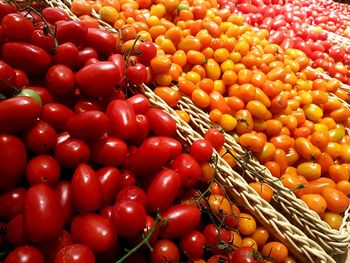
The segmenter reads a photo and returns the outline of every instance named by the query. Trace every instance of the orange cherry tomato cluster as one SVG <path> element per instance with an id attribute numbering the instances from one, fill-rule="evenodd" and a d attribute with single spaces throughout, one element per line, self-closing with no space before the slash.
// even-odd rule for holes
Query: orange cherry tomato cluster
<path id="1" fill-rule="evenodd" d="M 341 214 L 346 210 L 350 203 L 348 196 L 350 192 L 350 136 L 346 133 L 350 125 L 350 111 L 334 94 L 345 101 L 349 95 L 339 88 L 340 84 L 339 80 L 324 80 L 308 69 L 309 59 L 303 52 L 295 49 L 282 50 L 280 46 L 268 42 L 269 31 L 263 29 L 255 30 L 244 22 L 244 16 L 230 12 L 226 9 L 218 10 L 216 0 L 205 1 L 201 0 L 102 0 L 94 1 L 74 0 L 71 7 L 74 13 L 89 21 L 89 26 L 96 26 L 88 15 L 92 12 L 98 13 L 101 19 L 121 32 L 123 50 L 129 50 L 143 41 L 155 42 L 157 49 L 157 56 L 150 61 L 148 68 L 149 73 L 148 84 L 155 84 L 154 92 L 175 108 L 182 94 L 189 96 L 198 107 L 208 112 L 211 120 L 221 126 L 225 132 L 232 134 L 239 144 L 251 151 L 260 162 L 288 188 L 292 191 L 333 228 L 339 229 L 342 219 Z M 266 200 L 271 200 L 273 192 L 267 185 L 259 186 L 252 184 L 253 188 Z M 183 111 L 177 111 L 182 119 L 189 123 L 189 115 Z M 236 161 L 231 155 L 222 154 L 233 167 Z M 178 89 L 170 88 L 176 82 Z"/>

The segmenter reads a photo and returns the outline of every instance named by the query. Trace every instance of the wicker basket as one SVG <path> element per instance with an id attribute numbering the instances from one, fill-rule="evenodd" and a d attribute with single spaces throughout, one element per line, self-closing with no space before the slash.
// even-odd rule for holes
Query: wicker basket
<path id="1" fill-rule="evenodd" d="M 286 217 L 280 213 L 270 204 L 261 198 L 247 183 L 240 174 L 235 171 L 215 152 L 215 155 L 218 161 L 218 168 L 217 179 L 227 186 L 229 192 L 235 199 L 255 216 L 259 222 L 263 225 L 277 238 L 287 245 L 291 252 L 298 258 L 300 262 L 335 262 L 328 252 L 327 254 L 318 243 L 308 237 L 304 232 L 294 225 L 290 223 Z M 193 129 L 187 123 L 180 119 L 174 109 L 171 108 L 147 86 L 143 86 L 142 91 L 149 99 L 152 105 L 165 111 L 171 115 L 177 123 L 178 130 L 177 132 L 179 137 L 190 143 L 197 139 L 202 138 L 200 134 Z M 208 127 L 211 123 L 204 117 L 205 113 L 195 107 L 191 101 L 187 102 L 185 97 L 178 106 L 186 110 L 190 114 L 192 122 L 196 127 Z M 50 6 L 60 8 L 66 11 L 74 19 L 78 18 L 69 10 L 70 1 L 66 0 L 66 3 L 54 0 L 45 0 Z M 104 27 L 113 32 L 117 32 L 110 25 L 100 20 L 98 14 L 93 11 L 93 15 Z M 286 208 L 298 210 L 298 207 L 294 208 L 293 203 L 284 202 Z M 190 108 L 188 109 L 183 108 L 187 103 Z M 310 221 L 314 220 L 314 215 L 311 215 Z M 258 163 L 252 165 L 253 169 Z M 310 211 L 303 206 L 304 210 Z M 343 244 L 344 248 L 348 245 Z M 226 146 L 231 147 L 228 143 Z M 287 197 L 285 200 L 289 201 Z M 334 242 L 341 242 L 337 240 Z M 248 165 L 251 165 L 249 161 Z"/>

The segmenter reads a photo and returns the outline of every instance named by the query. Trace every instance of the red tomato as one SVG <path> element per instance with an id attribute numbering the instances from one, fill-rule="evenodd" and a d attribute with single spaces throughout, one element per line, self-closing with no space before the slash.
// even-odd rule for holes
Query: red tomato
<path id="1" fill-rule="evenodd" d="M 101 165 L 110 166 L 116 166 L 124 164 L 127 156 L 127 145 L 124 141 L 117 138 L 111 137 L 102 138 L 92 143 L 90 147 L 91 157 L 91 161 Z"/>
<path id="2" fill-rule="evenodd" d="M 170 155 L 170 150 L 166 143 L 162 139 L 158 137 L 148 137 L 130 158 L 130 163 L 127 165 L 130 170 L 137 175 L 143 176 L 151 174 L 157 171 L 161 168 L 168 162 Z"/>
<path id="3" fill-rule="evenodd" d="M 20 214 L 16 216 L 8 223 L 7 228 L 7 234 L 6 238 L 9 244 L 15 247 L 21 246 L 29 243 L 28 242 L 27 234 L 25 233 L 23 221 L 23 216 L 24 215 Z"/>
<path id="4" fill-rule="evenodd" d="M 148 207 L 150 211 L 155 212 L 159 209 L 160 211 L 164 211 L 170 207 L 178 194 L 181 188 L 182 183 L 180 175 L 176 172 L 172 170 L 168 169 L 164 169 L 156 174 L 153 179 L 147 191 L 147 199 Z M 161 196 L 163 198 L 158 198 Z"/>
<path id="5" fill-rule="evenodd" d="M 97 171 L 96 170 L 96 174 L 100 182 L 102 189 L 102 194 L 103 204 L 107 204 L 111 203 L 114 199 L 117 193 L 120 188 L 121 179 L 121 175 L 120 171 L 116 168 L 112 167 L 104 167 Z"/>
<path id="6" fill-rule="evenodd" d="M 95 257 L 91 250 L 87 246 L 80 244 L 70 244 L 72 245 L 67 245 L 62 248 L 57 254 L 54 259 L 54 263 L 95 263 Z"/>
<path id="7" fill-rule="evenodd" d="M 50 34 L 46 34 L 42 28 L 41 28 L 34 30 L 31 35 L 30 44 L 32 44 L 41 48 L 47 52 L 50 53 L 55 48 L 54 37 Z"/>
<path id="8" fill-rule="evenodd" d="M 64 224 L 62 212 L 62 208 L 58 200 L 54 191 L 48 186 L 44 184 L 37 184 L 28 189 L 25 199 L 23 215 L 24 228 L 29 240 L 35 242 L 41 242 L 56 238 L 60 235 L 63 229 Z"/>
<path id="9" fill-rule="evenodd" d="M 189 187 L 195 185 L 201 177 L 201 168 L 199 164 L 191 155 L 185 153 L 181 153 L 171 164 L 171 166 L 174 171 L 178 172 L 181 177 L 182 184 L 186 187 Z"/>
<path id="10" fill-rule="evenodd" d="M 118 67 L 120 74 L 119 76 L 121 80 L 124 78 L 126 70 L 126 62 L 124 58 L 121 54 L 114 54 L 110 56 L 109 55 L 108 61 L 109 61 L 113 63 Z M 122 84 L 122 81 L 120 81 L 121 82 L 117 84 Z"/>
<path id="11" fill-rule="evenodd" d="M 36 92 L 40 97 L 43 105 L 53 102 L 53 97 L 49 92 L 47 88 L 36 86 L 27 87 Z M 28 86 L 29 84 L 28 85 L 24 85 L 24 86 Z"/>
<path id="12" fill-rule="evenodd" d="M 80 163 L 87 163 L 89 159 L 90 155 L 90 151 L 87 144 L 83 141 L 77 139 L 69 138 L 62 142 L 58 142 L 56 145 L 55 152 L 55 158 L 58 162 L 61 165 L 68 168 L 73 168 L 77 167 Z"/>
<path id="13" fill-rule="evenodd" d="M 68 67 L 64 65 L 55 65 L 50 67 L 46 75 L 46 78 L 47 86 L 50 92 L 55 95 L 60 96 L 67 96 L 72 95 L 75 89 L 75 76 L 72 70 Z"/>
<path id="14" fill-rule="evenodd" d="M 48 23 L 53 24 L 58 21 L 64 20 L 66 21 L 71 20 L 71 19 L 66 12 L 62 9 L 50 7 L 47 7 L 42 10 L 42 14 L 45 19 Z"/>
<path id="15" fill-rule="evenodd" d="M 115 199 L 115 203 L 116 202 L 124 200 L 128 200 L 136 202 L 145 207 L 147 203 L 147 198 L 146 194 L 144 190 L 134 185 L 129 185 L 120 190 Z"/>
<path id="16" fill-rule="evenodd" d="M 211 144 L 208 140 L 200 139 L 195 141 L 194 141 L 190 147 L 190 152 L 191 156 L 195 158 L 198 162 L 207 162 L 212 156 L 213 152 L 213 148 Z"/>
<path id="17" fill-rule="evenodd" d="M 27 159 L 27 153 L 24 145 L 21 140 L 14 136 L 4 134 L 0 136 L 0 189 L 3 190 L 8 190 L 16 186 L 20 181 L 25 171 Z"/>
<path id="18" fill-rule="evenodd" d="M 116 245 L 116 233 L 111 221 L 106 218 L 96 214 L 86 213 L 75 217 L 71 225 L 71 232 L 73 239 L 76 242 L 85 245 L 94 252 L 102 252 L 108 250 Z"/>
<path id="19" fill-rule="evenodd" d="M 41 109 L 40 105 L 32 98 L 28 97 L 19 96 L 19 97 L 10 98 L 0 102 L 0 133 L 8 133 L 17 132 L 27 128 L 34 124 L 37 118 L 39 117 Z"/>
<path id="20" fill-rule="evenodd" d="M 180 260 L 180 254 L 179 250 L 177 246 L 173 241 L 166 239 L 162 239 L 157 241 L 153 247 L 153 250 L 150 255 L 151 261 L 151 263 L 155 263 L 174 262 L 179 262 Z"/>
<path id="21" fill-rule="evenodd" d="M 201 218 L 201 212 L 198 207 L 190 205 L 185 205 L 179 204 L 181 205 L 175 205 L 171 207 L 161 215 L 162 219 L 162 224 L 163 224 L 161 228 L 160 235 L 163 238 L 171 238 L 180 237 L 194 229 L 200 222 Z"/>
<path id="22" fill-rule="evenodd" d="M 109 119 L 110 123 L 110 128 L 112 136 L 114 136 L 121 139 L 125 139 L 132 138 L 136 132 L 136 116 L 134 110 L 130 104 L 123 100 L 114 100 L 110 102 L 107 108 L 106 113 Z"/>
<path id="23" fill-rule="evenodd" d="M 173 138 L 169 137 L 161 136 L 157 136 L 165 143 L 169 149 L 170 155 L 170 159 L 174 159 L 178 157 L 181 153 L 182 151 L 182 147 L 181 143 L 177 140 Z"/>
<path id="24" fill-rule="evenodd" d="M 3 45 L 2 50 L 2 56 L 5 62 L 14 67 L 22 70 L 31 75 L 35 76 L 45 74 L 50 65 L 51 61 L 51 56 L 44 50 L 39 47 L 27 43 L 21 42 L 8 42 Z"/>
<path id="25" fill-rule="evenodd" d="M 188 257 L 193 260 L 197 260 L 201 258 L 204 255 L 206 242 L 205 236 L 200 232 L 198 230 L 194 230 L 190 232 L 181 237 L 180 242 L 180 246 L 183 253 Z"/>
<path id="26" fill-rule="evenodd" d="M 67 43 L 60 44 L 55 51 L 55 53 L 53 56 L 53 64 L 61 64 L 66 66 L 72 69 L 76 67 L 79 55 L 79 51 L 76 45 L 70 42 L 65 42 Z"/>
<path id="27" fill-rule="evenodd" d="M 87 60 L 92 58 L 97 59 L 98 59 L 98 54 L 96 50 L 90 47 L 86 47 L 84 48 L 79 50 L 78 55 L 78 60 L 77 64 L 78 68 L 80 68 L 85 64 Z"/>
<path id="28" fill-rule="evenodd" d="M 62 214 L 64 221 L 64 223 L 66 226 L 70 224 L 73 217 L 74 212 L 72 202 L 72 190 L 71 183 L 67 181 L 62 181 L 56 186 L 55 190 L 57 198 L 62 208 Z"/>
<path id="29" fill-rule="evenodd" d="M 113 222 L 117 232 L 120 236 L 128 238 L 134 237 L 141 233 L 145 225 L 146 221 L 146 212 L 143 206 L 138 203 L 134 201 L 126 200 L 122 200 L 115 203 L 113 207 L 112 218 L 112 222 Z"/>
<path id="30" fill-rule="evenodd" d="M 26 190 L 23 188 L 16 188 L 16 189 L 6 192 L 2 193 L 0 196 L 0 218 L 9 221 L 13 218 L 19 214 L 21 214 L 23 210 L 24 196 L 25 198 Z"/>
<path id="31" fill-rule="evenodd" d="M 30 246 L 21 246 L 12 251 L 6 258 L 4 262 L 5 263 L 33 263 L 31 262 L 40 263 L 44 263 L 44 259 L 42 254 L 41 253 L 37 248 Z"/>
<path id="32" fill-rule="evenodd" d="M 79 212 L 86 212 L 98 210 L 102 205 L 102 200 L 103 196 L 102 191 L 102 187 L 98 177 L 89 165 L 85 164 L 80 164 L 76 169 L 73 175 L 71 184 L 72 190 L 72 199 L 73 207 Z"/>
<path id="33" fill-rule="evenodd" d="M 256 252 L 251 246 L 242 246 L 238 248 L 237 248 L 233 254 L 232 257 L 232 261 L 236 263 L 254 263 L 263 262 L 261 255 L 257 254 L 257 250 Z"/>
<path id="34" fill-rule="evenodd" d="M 214 148 L 214 149 L 218 151 L 223 147 L 225 140 L 225 136 L 219 130 L 215 128 L 212 128 L 208 130 L 207 131 L 204 135 L 204 139 L 210 142 Z"/>
<path id="35" fill-rule="evenodd" d="M 232 239 L 232 235 L 229 230 L 228 230 L 224 228 L 218 228 L 213 224 L 209 224 L 204 228 L 203 233 L 204 234 L 207 244 L 208 245 L 209 245 L 211 251 L 215 253 L 219 253 L 221 254 L 225 251 L 217 246 L 222 243 L 228 245 L 231 243 Z"/>
<path id="36" fill-rule="evenodd" d="M 27 181 L 30 185 L 41 184 L 46 184 L 52 187 L 56 186 L 59 181 L 61 175 L 61 171 L 60 167 L 58 163 L 54 158 L 49 155 L 39 155 L 34 157 L 28 162 L 26 170 L 26 177 Z"/>
<path id="37" fill-rule="evenodd" d="M 30 40 L 32 32 L 34 31 L 34 26 L 31 20 L 24 16 L 23 14 L 19 13 L 12 13 L 5 16 L 4 16 L 1 22 L 1 23 L 3 34 L 10 41 L 16 41 L 27 42 Z"/>
<path id="38" fill-rule="evenodd" d="M 137 94 L 127 99 L 127 101 L 132 107 L 136 115 L 137 114 L 144 114 L 148 111 L 150 107 L 150 103 L 148 99 L 148 98 L 141 94 Z"/>
<path id="39" fill-rule="evenodd" d="M 86 37 L 86 45 L 91 47 L 101 54 L 106 55 L 108 55 L 112 53 L 116 47 L 116 38 L 111 34 L 107 32 L 100 29 L 92 28 L 88 28 L 87 34 Z"/>
<path id="40" fill-rule="evenodd" d="M 76 20 L 63 21 L 61 20 L 62 21 L 58 21 L 54 24 L 57 26 L 56 35 L 57 40 L 59 44 L 64 43 L 70 42 L 77 46 L 78 47 L 82 45 L 85 41 L 87 36 L 88 30 L 86 26 L 80 21 Z"/>
<path id="41" fill-rule="evenodd" d="M 109 120 L 106 114 L 100 111 L 86 111 L 74 115 L 67 123 L 67 130 L 72 137 L 88 141 L 98 139 L 106 133 L 108 129 L 109 125 Z"/>
<path id="42" fill-rule="evenodd" d="M 118 67 L 114 63 L 110 62 L 98 62 L 93 64 L 88 65 L 79 70 L 76 74 L 76 81 L 78 85 L 81 92 L 86 95 L 92 97 L 102 97 L 112 94 L 116 86 L 120 81 L 120 73 Z"/>
<path id="43" fill-rule="evenodd" d="M 155 108 L 151 108 L 146 112 L 146 116 L 148 120 L 150 125 L 150 129 L 155 135 L 171 137 L 175 135 L 177 127 L 176 124 L 175 120 L 167 113 L 159 109 Z"/>
<path id="44" fill-rule="evenodd" d="M 139 54 L 140 60 L 143 64 L 148 65 L 152 59 L 156 56 L 157 52 L 157 50 L 153 42 L 142 42 L 137 48 L 137 50 L 141 52 L 140 56 Z"/>
<path id="45" fill-rule="evenodd" d="M 135 145 L 139 145 L 148 137 L 150 128 L 149 129 L 149 124 L 148 120 L 145 115 L 139 114 L 137 114 L 135 118 L 136 118 L 136 127 L 137 133 L 131 138 L 130 142 Z"/>
<path id="46" fill-rule="evenodd" d="M 71 117 L 73 117 L 74 113 L 71 109 L 66 106 L 62 104 L 53 102 L 54 103 L 49 103 L 43 106 L 41 114 L 40 119 L 46 122 L 52 126 L 57 132 L 59 132 L 66 129 L 67 122 L 68 122 Z"/>
<path id="47" fill-rule="evenodd" d="M 146 82 L 147 81 L 147 77 L 148 75 L 146 67 L 143 64 L 137 63 L 133 66 L 129 66 L 126 71 L 126 75 L 127 79 L 128 80 L 132 83 L 136 85 L 140 85 Z"/>
<path id="48" fill-rule="evenodd" d="M 11 67 L 9 65 L 2 61 L 0 61 L 0 78 L 3 80 L 7 80 L 3 82 L 0 82 L 0 93 L 6 96 L 12 96 L 12 92 L 13 92 L 10 87 L 14 85 L 17 87 L 16 82 L 17 77 L 16 76 L 16 71 Z M 23 86 L 19 87 L 22 88 Z"/>

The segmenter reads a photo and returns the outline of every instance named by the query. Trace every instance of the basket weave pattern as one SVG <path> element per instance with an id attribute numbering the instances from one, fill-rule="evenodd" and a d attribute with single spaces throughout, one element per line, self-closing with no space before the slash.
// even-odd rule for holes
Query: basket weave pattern
<path id="1" fill-rule="evenodd" d="M 290 223 L 287 218 L 259 196 L 247 183 L 239 173 L 235 172 L 216 152 L 214 154 L 218 161 L 218 172 L 217 177 L 222 183 L 226 185 L 231 195 L 237 200 L 257 218 L 270 232 L 287 245 L 291 252 L 302 262 L 335 262 L 330 253 L 326 253 L 319 244 L 319 240 L 315 241 L 310 239 L 303 231 Z M 180 138 L 190 143 L 203 137 L 191 128 L 188 124 L 178 117 L 177 113 L 171 108 L 147 86 L 143 86 L 143 92 L 148 98 L 153 106 L 157 107 L 167 112 L 175 119 L 178 129 L 177 133 Z M 305 204 L 300 205 L 290 201 L 289 195 L 282 194 L 285 191 L 280 191 L 278 200 L 286 210 L 293 211 L 296 216 L 296 220 L 302 224 L 308 222 L 311 227 L 319 224 L 314 222 L 315 217 Z M 187 111 L 190 115 L 192 123 L 202 132 L 210 127 L 210 123 L 206 114 L 195 106 L 191 101 L 184 97 L 179 101 L 179 107 Z M 68 6 L 72 3 L 68 0 L 64 3 L 60 1 L 52 0 L 45 0 L 50 6 L 60 8 L 66 11 L 74 19 L 78 19 L 70 10 Z M 343 241 L 335 238 L 340 236 L 336 230 L 331 237 L 327 234 L 322 236 L 323 239 L 329 239 L 342 247 L 335 252 L 342 253 L 349 242 L 341 242 Z M 246 153 L 233 139 L 226 136 L 226 147 L 235 149 L 238 154 L 246 155 Z M 99 16 L 94 10 L 92 14 L 99 21 L 101 25 L 112 32 L 117 32 L 110 25 L 100 20 Z M 255 159 L 250 159 L 247 163 L 251 169 L 255 169 L 260 165 Z M 304 217 L 302 212 L 299 211 L 301 206 L 308 216 Z M 325 223 L 319 220 L 320 226 L 320 232 L 322 232 L 322 227 Z M 303 218 L 299 219 L 299 215 Z M 284 187 L 280 185 L 281 189 Z"/>

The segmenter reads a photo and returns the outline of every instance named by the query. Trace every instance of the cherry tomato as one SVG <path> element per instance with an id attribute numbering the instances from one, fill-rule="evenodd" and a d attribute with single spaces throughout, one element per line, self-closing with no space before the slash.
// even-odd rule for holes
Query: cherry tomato
<path id="1" fill-rule="evenodd" d="M 157 51 L 155 46 L 154 43 L 150 42 L 142 42 L 137 48 L 138 51 L 142 53 L 139 55 L 140 59 L 140 60 L 143 64 L 148 65 L 152 59 L 156 56 Z"/>
<path id="2" fill-rule="evenodd" d="M 48 23 L 53 24 L 58 21 L 64 20 L 67 21 L 71 19 L 66 12 L 62 9 L 50 7 L 47 7 L 42 10 L 42 14 L 45 19 Z"/>
<path id="3" fill-rule="evenodd" d="M 153 249 L 153 250 L 150 255 L 151 263 L 155 263 L 174 262 L 179 262 L 180 260 L 180 254 L 179 250 L 177 246 L 173 241 L 166 239 L 160 239 L 154 244 Z"/>
<path id="4" fill-rule="evenodd" d="M 8 42 L 3 45 L 2 50 L 2 56 L 5 62 L 14 67 L 22 70 L 31 75 L 35 76 L 45 74 L 51 62 L 51 58 L 49 54 L 44 50 L 37 46 L 22 42 Z"/>
<path id="5" fill-rule="evenodd" d="M 71 233 L 73 238 L 76 242 L 84 245 L 88 247 L 93 252 L 102 252 L 108 250 L 116 245 L 116 233 L 114 228 L 110 220 L 106 218 L 96 214 L 86 213 L 87 214 L 82 214 L 75 217 L 71 225 Z"/>
<path id="6" fill-rule="evenodd" d="M 55 190 L 57 198 L 62 208 L 62 214 L 64 219 L 64 223 L 66 226 L 70 224 L 74 214 L 72 202 L 72 190 L 71 183 L 67 181 L 62 181 L 56 186 Z"/>
<path id="7" fill-rule="evenodd" d="M 325 187 L 322 192 L 322 196 L 323 196 L 327 204 L 327 208 L 330 212 L 339 213 L 343 213 L 348 207 L 350 203 L 350 201 L 348 197 L 342 192 L 336 189 L 328 187 Z"/>
<path id="8" fill-rule="evenodd" d="M 62 142 L 58 142 L 56 145 L 55 152 L 55 158 L 58 162 L 61 165 L 68 168 L 73 168 L 77 167 L 80 163 L 87 163 L 89 159 L 90 155 L 90 151 L 87 144 L 83 141 L 77 139 L 69 138 L 68 139 Z"/>
<path id="9" fill-rule="evenodd" d="M 8 190 L 16 186 L 20 181 L 20 180 L 24 174 L 26 166 L 27 160 L 27 153 L 24 145 L 22 141 L 18 138 L 12 135 L 2 134 L 4 135 L 0 135 L 0 172 L 2 176 L 0 178 L 0 190 Z"/>
<path id="10" fill-rule="evenodd" d="M 60 20 L 55 23 L 57 27 L 56 33 L 56 37 L 59 44 L 64 43 L 70 42 L 77 46 L 77 47 L 82 46 L 85 41 L 86 41 L 88 30 L 86 26 L 80 21 L 74 20 L 65 21 Z"/>
<path id="11" fill-rule="evenodd" d="M 91 97 L 103 97 L 111 94 L 114 90 L 116 86 L 120 81 L 120 73 L 118 67 L 114 63 L 110 62 L 99 62 L 92 64 L 88 65 L 79 70 L 76 74 L 76 81 L 82 93 Z"/>
<path id="12" fill-rule="evenodd" d="M 35 102 L 35 100 L 29 97 L 20 97 L 16 97 L 5 100 L 0 103 L 0 133 L 7 133 L 16 132 L 27 128 L 34 124 L 36 120 L 40 114 L 41 108 L 39 104 Z"/>
<path id="13" fill-rule="evenodd" d="M 112 216 L 112 222 L 113 222 L 117 232 L 120 236 L 129 238 L 134 237 L 138 234 L 142 232 L 146 222 L 146 212 L 144 207 L 138 203 L 134 201 L 126 200 L 122 200 L 115 203 L 113 207 Z"/>
<path id="14" fill-rule="evenodd" d="M 13 14 L 8 14 L 4 16 L 1 22 L 2 29 L 3 31 L 3 35 L 7 37 L 10 41 L 16 41 L 27 42 L 30 40 L 32 32 L 34 31 L 34 26 L 31 20 L 24 16 L 23 14 L 19 13 L 11 13 Z"/>
<path id="15" fill-rule="evenodd" d="M 121 179 L 121 175 L 120 171 L 116 168 L 107 166 L 100 169 L 100 170 L 96 171 L 96 174 L 100 182 L 102 189 L 102 194 L 103 204 L 107 204 L 111 203 L 114 199 L 120 187 Z"/>
<path id="16" fill-rule="evenodd" d="M 0 196 L 0 218 L 9 221 L 13 218 L 19 214 L 21 214 L 23 210 L 24 196 L 25 198 L 26 190 L 23 188 L 16 188 L 16 189 L 6 192 L 2 193 Z"/>
<path id="17" fill-rule="evenodd" d="M 254 263 L 263 262 L 262 259 L 261 255 L 252 247 L 243 245 L 236 249 L 232 256 L 232 260 L 233 262 L 242 263 Z"/>
<path id="18" fill-rule="evenodd" d="M 73 71 L 68 67 L 64 65 L 55 65 L 51 67 L 50 67 L 46 75 L 46 79 L 49 91 L 53 94 L 59 96 L 67 96 L 72 94 L 75 88 L 75 77 Z"/>
<path id="19" fill-rule="evenodd" d="M 102 206 L 102 200 L 103 196 L 102 191 L 102 186 L 97 175 L 96 174 L 89 165 L 85 164 L 80 164 L 76 169 L 73 175 L 71 184 L 72 190 L 72 200 L 73 206 L 77 211 L 82 212 L 87 212 L 97 210 Z"/>
<path id="20" fill-rule="evenodd" d="M 28 163 L 26 169 L 26 179 L 30 185 L 41 184 L 46 184 L 52 187 L 56 186 L 59 180 L 61 175 L 61 171 L 60 167 L 58 163 L 54 158 L 49 155 L 39 155 L 32 158 Z"/>
<path id="21" fill-rule="evenodd" d="M 134 185 L 129 185 L 120 190 L 115 199 L 115 202 L 126 200 L 134 201 L 138 203 L 144 207 L 147 205 L 147 198 L 146 194 L 144 190 Z"/>
<path id="22" fill-rule="evenodd" d="M 195 185 L 201 177 L 201 168 L 199 164 L 191 155 L 185 153 L 181 153 L 171 164 L 172 169 L 178 173 L 179 173 L 180 177 L 181 177 L 182 185 L 189 187 Z"/>
<path id="23" fill-rule="evenodd" d="M 136 85 L 139 85 L 145 83 L 147 80 L 147 71 L 146 67 L 143 64 L 137 63 L 133 66 L 129 66 L 126 71 L 126 76 L 128 80 L 132 83 Z"/>
<path id="24" fill-rule="evenodd" d="M 127 101 L 132 107 L 136 115 L 137 114 L 146 114 L 150 107 L 150 103 L 148 99 L 144 95 L 140 94 L 137 94 L 127 99 Z"/>
<path id="25" fill-rule="evenodd" d="M 205 250 L 204 251 L 206 242 L 205 237 L 202 233 L 196 230 L 194 230 L 190 232 L 181 237 L 180 242 L 181 251 L 188 257 L 193 260 L 197 260 L 201 258 L 204 254 Z"/>
<path id="26" fill-rule="evenodd" d="M 127 146 L 124 141 L 117 138 L 111 137 L 103 138 L 93 142 L 90 147 L 91 157 L 91 161 L 101 165 L 110 166 L 116 166 L 120 165 L 124 163 L 127 157 Z"/>
<path id="27" fill-rule="evenodd" d="M 7 256 L 4 262 L 5 263 L 28 263 L 33 262 L 40 263 L 44 263 L 44 259 L 43 256 L 40 251 L 36 248 L 32 246 L 22 246 L 15 249 Z"/>
<path id="28" fill-rule="evenodd" d="M 55 51 L 55 53 L 53 56 L 53 60 L 54 64 L 61 64 L 73 69 L 77 66 L 77 63 L 79 55 L 79 51 L 76 45 L 70 42 L 65 42 L 67 43 L 60 44 Z"/>
<path id="29" fill-rule="evenodd" d="M 24 204 L 23 216 L 24 228 L 29 240 L 35 242 L 41 242 L 56 238 L 60 235 L 63 229 L 64 224 L 62 212 L 62 208 L 59 202 L 54 191 L 48 186 L 44 184 L 37 184 L 28 189 L 25 199 Z"/>
<path id="30" fill-rule="evenodd" d="M 162 225 L 160 235 L 163 238 L 173 238 L 182 236 L 195 228 L 199 223 L 201 219 L 201 213 L 198 207 L 190 205 L 185 205 L 179 204 L 181 205 L 175 205 L 171 207 L 167 210 L 161 214 L 162 220 Z"/>
<path id="31" fill-rule="evenodd" d="M 223 244 L 227 245 L 231 244 L 232 240 L 232 235 L 230 231 L 226 229 L 221 227 L 221 228 L 216 227 L 214 224 L 209 224 L 204 228 L 203 233 L 204 235 L 210 252 L 217 253 L 221 254 L 224 253 L 224 249 L 220 248 L 218 244 Z"/>
<path id="32" fill-rule="evenodd" d="M 95 261 L 95 257 L 93 253 L 87 246 L 80 244 L 71 244 L 73 245 L 68 245 L 64 246 L 61 250 L 59 250 L 55 257 L 54 262 L 55 263 L 94 263 Z"/>
<path id="33" fill-rule="evenodd" d="M 210 142 L 214 148 L 215 150 L 220 151 L 220 150 L 223 146 L 225 141 L 225 137 L 219 130 L 215 128 L 212 128 L 207 131 L 206 131 L 204 135 L 204 139 Z"/>
<path id="34" fill-rule="evenodd" d="M 182 184 L 180 175 L 176 172 L 172 170 L 168 169 L 164 169 L 155 175 L 147 191 L 147 201 L 149 210 L 153 212 L 157 211 L 157 209 L 164 211 L 170 207 L 177 196 L 181 188 L 181 184 Z M 160 195 L 163 198 L 159 198 Z"/>
<path id="35" fill-rule="evenodd" d="M 86 38 L 86 45 L 91 47 L 95 49 L 98 52 L 103 55 L 109 55 L 113 52 L 116 47 L 116 38 L 111 34 L 107 32 L 100 29 L 92 28 L 88 28 Z"/>
<path id="36" fill-rule="evenodd" d="M 134 111 L 131 105 L 125 101 L 121 100 L 114 100 L 109 103 L 106 113 L 109 119 L 110 123 L 111 134 L 116 137 L 121 139 L 125 139 L 132 138 L 136 132 L 136 116 Z"/>
<path id="37" fill-rule="evenodd" d="M 74 114 L 72 110 L 66 106 L 63 106 L 65 105 L 59 103 L 53 102 L 54 103 L 49 103 L 43 106 L 41 114 L 40 119 L 46 122 L 50 125 L 58 132 L 59 132 L 65 129 L 68 121 Z"/>
<path id="38" fill-rule="evenodd" d="M 195 158 L 198 162 L 207 162 L 212 156 L 213 152 L 213 148 L 210 142 L 206 140 L 201 139 L 199 140 L 194 141 L 190 147 L 190 152 L 191 156 Z"/>
<path id="39" fill-rule="evenodd" d="M 108 61 L 109 61 L 115 64 L 118 68 L 120 73 L 119 78 L 121 81 L 124 78 L 126 70 L 126 62 L 123 56 L 119 54 L 114 54 L 110 56 L 109 55 Z M 119 83 L 117 84 L 122 84 L 122 81 Z"/>
<path id="40" fill-rule="evenodd" d="M 10 86 L 15 85 L 16 87 L 16 71 L 6 63 L 2 61 L 0 61 L 0 76 L 3 81 L 4 79 L 4 82 L 1 82 L 0 85 L 0 93 L 6 96 L 12 96 L 12 91 L 10 87 Z M 22 87 L 23 86 L 19 87 L 22 88 Z"/>
<path id="41" fill-rule="evenodd" d="M 146 116 L 148 120 L 150 125 L 150 129 L 155 135 L 171 137 L 175 135 L 177 127 L 176 124 L 175 120 L 167 113 L 159 109 L 155 108 L 151 108 L 146 112 Z"/>
<path id="42" fill-rule="evenodd" d="M 263 256 L 266 256 L 278 262 L 284 262 L 288 256 L 288 250 L 286 246 L 280 242 L 270 242 L 266 244 L 265 244 L 261 252 Z"/>

